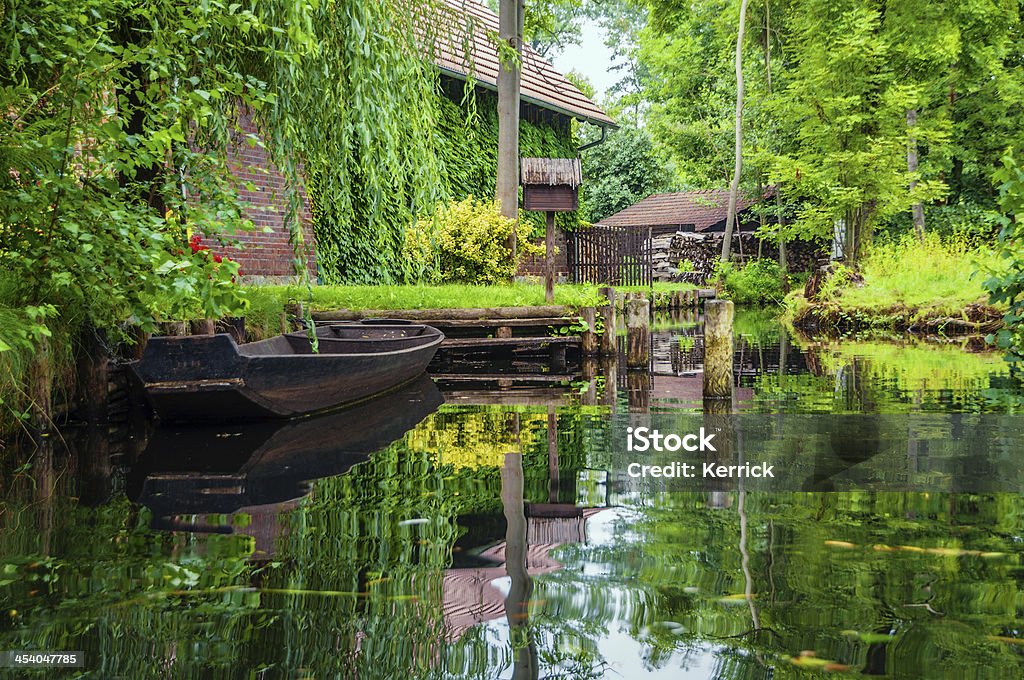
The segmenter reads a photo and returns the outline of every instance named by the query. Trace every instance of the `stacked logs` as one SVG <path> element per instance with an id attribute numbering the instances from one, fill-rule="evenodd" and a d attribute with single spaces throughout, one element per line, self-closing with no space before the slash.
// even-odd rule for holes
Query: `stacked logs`
<path id="1" fill-rule="evenodd" d="M 704 286 L 710 277 L 721 254 L 723 234 L 718 232 L 695 233 L 691 232 L 678 232 L 652 238 L 652 255 L 653 277 L 655 281 L 683 282 Z M 814 271 L 819 260 L 828 254 L 823 245 L 815 242 L 799 241 L 787 244 L 787 263 L 790 272 Z M 751 233 L 745 233 L 736 236 L 733 251 L 735 258 L 745 261 L 759 257 L 776 259 L 778 254 L 777 245 L 760 241 Z"/>

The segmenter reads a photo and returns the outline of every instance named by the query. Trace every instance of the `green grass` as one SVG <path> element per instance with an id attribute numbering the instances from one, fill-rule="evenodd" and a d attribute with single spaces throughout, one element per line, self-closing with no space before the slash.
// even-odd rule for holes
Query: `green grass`
<path id="1" fill-rule="evenodd" d="M 970 249 L 958 244 L 943 243 L 938 237 L 930 236 L 922 243 L 912 239 L 880 244 L 870 251 L 861 268 L 864 279 L 864 286 L 848 286 L 839 290 L 838 298 L 843 305 L 865 309 L 888 309 L 899 306 L 928 308 L 940 313 L 955 314 L 971 303 L 987 301 L 987 294 L 982 285 L 986 275 L 975 273 L 996 261 L 994 255 L 986 249 Z"/>
<path id="2" fill-rule="evenodd" d="M 264 332 L 273 335 L 279 323 L 279 315 L 284 305 L 290 301 L 309 302 L 314 311 L 346 309 L 356 311 L 371 309 L 384 310 L 512 307 L 546 305 L 544 285 L 516 283 L 497 286 L 451 285 L 314 286 L 310 292 L 299 286 L 247 286 L 244 291 L 251 307 L 246 315 L 247 326 L 257 334 Z M 597 285 L 557 285 L 555 289 L 555 304 L 578 308 L 603 304 Z"/>
<path id="3" fill-rule="evenodd" d="M 803 296 L 803 290 L 793 291 L 787 298 L 787 318 L 800 320 L 809 312 L 814 312 L 821 318 L 840 316 L 857 319 L 865 326 L 884 328 L 896 323 L 962 316 L 966 307 L 975 304 L 988 305 L 988 295 L 982 285 L 992 269 L 1000 264 L 994 253 L 986 247 L 970 248 L 959 242 L 944 241 L 936 235 L 928 235 L 922 243 L 911 237 L 876 243 L 861 263 L 862 282 L 852 282 L 839 271 L 823 286 L 817 302 L 809 302 Z"/>

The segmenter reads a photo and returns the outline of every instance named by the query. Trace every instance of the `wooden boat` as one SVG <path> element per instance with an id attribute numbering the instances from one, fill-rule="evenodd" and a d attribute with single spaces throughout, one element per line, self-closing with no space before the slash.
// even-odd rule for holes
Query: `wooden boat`
<path id="1" fill-rule="evenodd" d="M 210 336 L 154 337 L 149 341 L 141 359 L 131 365 L 155 411 L 162 421 L 227 421 L 293 417 L 352 404 L 399 387 L 423 374 L 444 337 L 439 330 L 420 324 L 364 324 L 356 322 L 317 328 L 319 351 L 315 354 L 306 333 L 291 333 L 261 341 L 238 345 L 227 333 Z"/>

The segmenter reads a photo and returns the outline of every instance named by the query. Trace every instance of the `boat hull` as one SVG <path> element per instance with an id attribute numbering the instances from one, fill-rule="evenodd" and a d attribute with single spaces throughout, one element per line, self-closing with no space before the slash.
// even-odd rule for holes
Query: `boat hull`
<path id="1" fill-rule="evenodd" d="M 295 417 L 353 404 L 400 387 L 423 374 L 444 336 L 432 328 L 431 333 L 412 341 L 402 341 L 397 348 L 393 340 L 383 337 L 380 343 L 365 341 L 359 347 L 347 342 L 321 342 L 321 353 L 302 353 L 304 338 L 280 336 L 269 341 L 238 346 L 229 335 L 152 338 L 141 360 L 131 365 L 157 415 L 163 421 L 229 421 Z"/>

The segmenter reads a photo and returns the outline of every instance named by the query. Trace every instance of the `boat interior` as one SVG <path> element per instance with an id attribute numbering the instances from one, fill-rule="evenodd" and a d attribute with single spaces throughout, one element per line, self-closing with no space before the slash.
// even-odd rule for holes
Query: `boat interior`
<path id="1" fill-rule="evenodd" d="M 441 333 L 431 327 L 418 324 L 386 325 L 338 324 L 317 327 L 317 335 L 320 354 L 343 354 L 376 353 L 399 350 L 428 344 L 441 337 Z M 303 330 L 261 341 L 239 345 L 239 353 L 244 356 L 301 355 L 313 353 L 309 336 Z"/>

